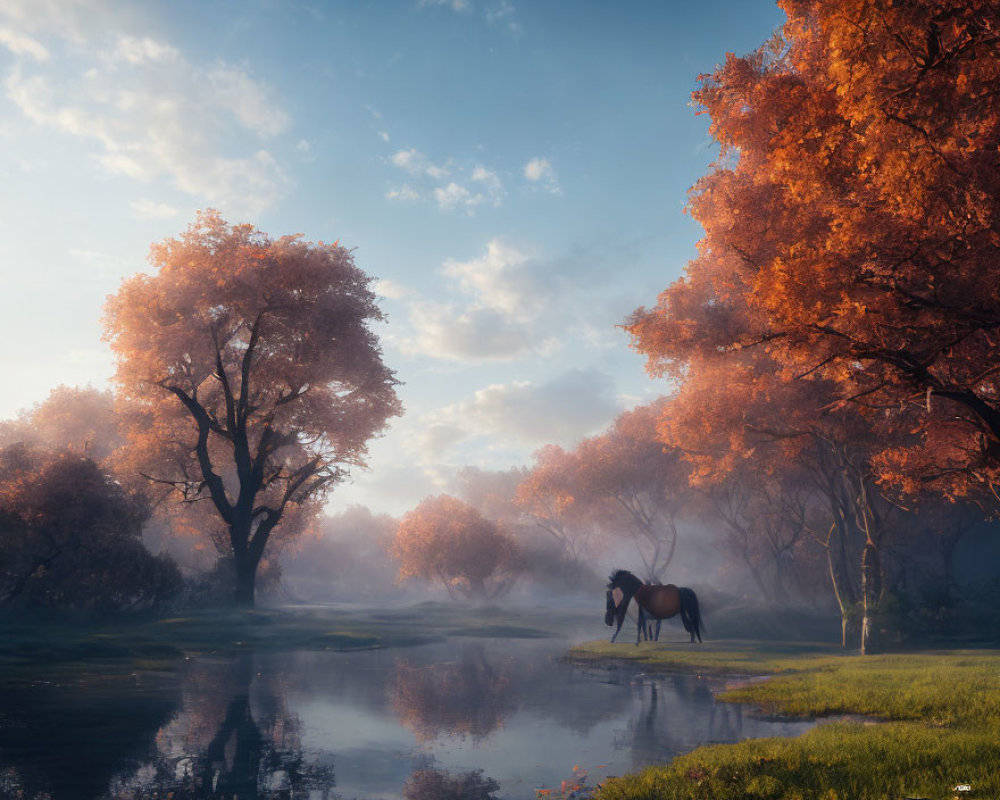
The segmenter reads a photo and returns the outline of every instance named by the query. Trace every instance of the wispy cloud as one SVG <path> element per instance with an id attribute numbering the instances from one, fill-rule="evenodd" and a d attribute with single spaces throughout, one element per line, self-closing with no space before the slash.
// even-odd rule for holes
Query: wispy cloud
<path id="1" fill-rule="evenodd" d="M 28 56 L 37 61 L 48 61 L 50 57 L 48 50 L 39 42 L 27 34 L 16 31 L 6 27 L 0 27 L 0 44 L 19 56 Z"/>
<path id="2" fill-rule="evenodd" d="M 455 164 L 454 159 L 448 159 L 443 163 L 435 163 L 415 148 L 397 150 L 386 161 L 393 166 L 403 170 L 419 183 L 417 187 L 407 184 L 387 191 L 386 197 L 393 200 L 417 201 L 432 198 L 443 212 L 461 210 L 471 215 L 481 206 L 501 206 L 504 191 L 502 181 L 496 172 L 477 162 L 468 169 Z"/>
<path id="3" fill-rule="evenodd" d="M 114 21 L 105 4 L 76 0 L 58 4 L 41 1 L 34 7 L 18 0 L 6 0 L 0 7 L 0 43 L 19 58 L 4 80 L 6 96 L 29 121 L 96 144 L 92 159 L 104 171 L 146 182 L 164 178 L 179 190 L 230 213 L 254 215 L 278 201 L 290 188 L 290 179 L 265 143 L 288 130 L 292 122 L 268 86 L 253 77 L 245 68 L 221 62 L 200 64 L 191 61 L 167 41 L 112 28 L 94 31 L 94 20 Z"/>
<path id="4" fill-rule="evenodd" d="M 385 195 L 387 199 L 408 202 L 417 202 L 423 199 L 423 195 L 417 190 L 408 184 L 403 183 L 401 186 L 388 190 Z"/>
<path id="5" fill-rule="evenodd" d="M 497 2 L 480 0 L 476 5 L 482 12 L 482 17 L 491 25 L 501 26 L 513 34 L 518 35 L 523 34 L 523 27 L 516 16 L 516 7 L 508 0 L 501 0 Z M 473 3 L 468 0 L 418 0 L 417 8 L 428 8 L 432 7 L 445 8 L 455 12 L 466 13 L 474 10 Z"/>
<path id="6" fill-rule="evenodd" d="M 529 244 L 493 238 L 478 256 L 465 260 L 446 259 L 439 271 L 448 281 L 441 285 L 447 299 L 423 297 L 417 289 L 409 292 L 404 301 L 409 306 L 408 317 L 387 334 L 387 341 L 405 354 L 445 361 L 472 363 L 512 361 L 529 356 L 547 358 L 564 349 L 570 342 L 598 354 L 622 343 L 622 333 L 615 328 L 642 299 L 642 290 L 621 291 L 614 266 L 629 258 L 627 248 L 603 245 L 579 245 L 557 258 L 545 256 Z"/>
<path id="7" fill-rule="evenodd" d="M 439 165 L 432 163 L 424 154 L 413 148 L 398 151 L 389 157 L 389 163 L 413 175 L 425 175 L 434 180 L 441 180 L 448 177 L 449 171 L 447 165 Z"/>
<path id="8" fill-rule="evenodd" d="M 159 203 L 149 199 L 144 198 L 130 203 L 134 216 L 139 219 L 146 220 L 173 218 L 180 213 L 179 209 L 167 204 Z"/>
<path id="9" fill-rule="evenodd" d="M 536 157 L 529 160 L 526 164 L 523 171 L 524 177 L 531 183 L 542 187 L 554 194 L 558 194 L 561 192 L 556 174 L 548 159 Z"/>
<path id="10" fill-rule="evenodd" d="M 521 24 L 515 16 L 516 12 L 516 8 L 507 0 L 500 0 L 499 3 L 486 9 L 486 19 L 491 24 L 498 24 L 503 25 L 512 33 L 518 35 L 523 33 L 523 28 Z"/>
<path id="11" fill-rule="evenodd" d="M 447 7 L 454 11 L 459 12 L 467 10 L 469 6 L 468 0 L 418 0 L 418 7 Z"/>
<path id="12" fill-rule="evenodd" d="M 425 446 L 438 446 L 437 456 L 442 458 L 444 450 L 465 439 L 476 437 L 498 437 L 532 447 L 550 443 L 570 445 L 606 426 L 622 408 L 616 395 L 614 379 L 607 373 L 594 369 L 578 369 L 564 372 L 545 382 L 518 381 L 504 384 L 493 384 L 478 390 L 463 400 L 424 415 L 421 420 L 424 425 L 439 432 L 433 439 L 424 442 Z"/>

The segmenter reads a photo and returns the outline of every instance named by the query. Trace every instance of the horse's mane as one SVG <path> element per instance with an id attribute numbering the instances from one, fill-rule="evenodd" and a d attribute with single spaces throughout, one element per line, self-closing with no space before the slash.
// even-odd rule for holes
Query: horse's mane
<path id="1" fill-rule="evenodd" d="M 617 587 L 624 588 L 623 584 L 630 588 L 636 588 L 642 584 L 642 581 L 629 571 L 622 569 L 617 569 L 609 577 L 608 589 L 612 589 Z"/>

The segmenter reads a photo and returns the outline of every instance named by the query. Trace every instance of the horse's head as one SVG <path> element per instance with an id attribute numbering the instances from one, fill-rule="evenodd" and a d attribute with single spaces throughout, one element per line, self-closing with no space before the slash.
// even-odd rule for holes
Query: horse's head
<path id="1" fill-rule="evenodd" d="M 608 589 L 606 593 L 606 604 L 605 625 L 612 626 L 623 618 L 625 611 L 625 606 L 623 603 L 625 596 L 621 589 Z"/>
<path id="2" fill-rule="evenodd" d="M 623 592 L 627 596 L 631 597 L 642 584 L 642 583 L 635 575 L 628 571 L 619 569 L 611 574 L 607 586 L 608 590 L 613 590 L 617 589 Z"/>

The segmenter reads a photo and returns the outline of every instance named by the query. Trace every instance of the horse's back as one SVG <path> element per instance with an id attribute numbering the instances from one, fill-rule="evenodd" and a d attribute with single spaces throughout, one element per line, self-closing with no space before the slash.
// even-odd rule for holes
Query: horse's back
<path id="1" fill-rule="evenodd" d="M 656 619 L 664 619 L 674 616 L 680 611 L 681 605 L 680 593 L 677 586 L 670 584 L 664 585 L 643 585 L 636 595 L 637 599 L 647 613 Z"/>

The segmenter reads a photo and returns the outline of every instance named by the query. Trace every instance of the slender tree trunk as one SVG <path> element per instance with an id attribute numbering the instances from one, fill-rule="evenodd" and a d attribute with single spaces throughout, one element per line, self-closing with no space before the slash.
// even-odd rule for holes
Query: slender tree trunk
<path id="1" fill-rule="evenodd" d="M 877 627 L 873 617 L 879 600 L 881 596 L 881 565 L 878 550 L 874 543 L 870 539 L 866 544 L 862 557 L 862 577 L 863 611 L 861 634 L 861 654 L 870 654 L 877 651 L 879 646 L 879 639 Z"/>
<path id="2" fill-rule="evenodd" d="M 857 641 L 857 637 L 860 633 L 855 615 L 858 601 L 853 584 L 848 573 L 846 553 L 844 545 L 844 534 L 841 526 L 836 524 L 831 534 L 832 540 L 825 546 L 831 583 L 841 616 L 842 647 L 847 648 L 850 642 Z"/>

